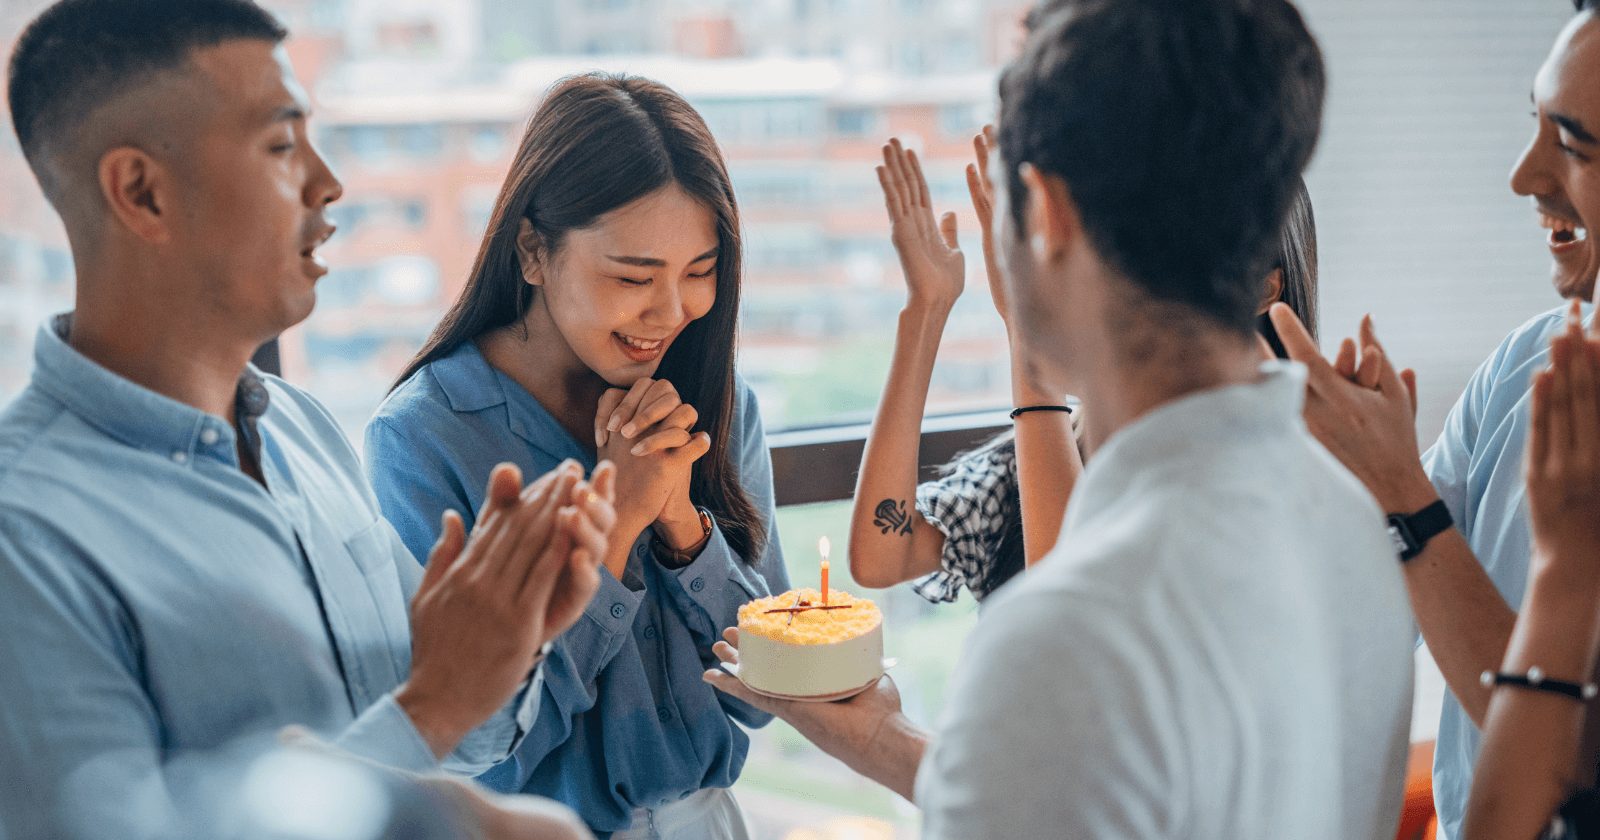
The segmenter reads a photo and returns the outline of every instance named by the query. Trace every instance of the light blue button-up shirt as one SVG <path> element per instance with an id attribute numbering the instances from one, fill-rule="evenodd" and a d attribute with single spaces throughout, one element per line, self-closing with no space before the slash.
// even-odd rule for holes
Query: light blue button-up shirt
<path id="1" fill-rule="evenodd" d="M 1531 551 L 1531 533 L 1525 505 L 1524 458 L 1529 419 L 1531 375 L 1548 365 L 1549 341 L 1565 329 L 1566 304 L 1530 320 L 1509 335 L 1471 377 L 1464 392 L 1450 412 L 1440 437 L 1422 458 L 1426 470 L 1472 550 L 1512 609 L 1519 609 L 1526 587 Z M 1458 837 L 1482 735 L 1449 691 L 1444 698 L 1434 762 L 1434 791 L 1442 838 Z M 1592 307 L 1584 305 L 1585 323 L 1593 319 Z"/>
<path id="2" fill-rule="evenodd" d="M 392 694 L 410 671 L 408 604 L 420 581 L 418 566 L 381 514 L 354 452 L 324 408 L 283 381 L 249 370 L 239 384 L 238 426 L 120 378 L 67 345 L 68 315 L 39 330 L 32 383 L 0 416 L 0 837 L 134 837 L 212 834 L 184 821 L 208 809 L 202 800 L 231 784 L 217 775 L 237 769 L 235 744 L 290 723 L 311 727 L 359 755 L 402 769 L 431 770 L 438 763 Z M 537 691 L 528 691 L 469 737 L 446 765 L 461 772 L 480 772 L 503 759 L 534 718 Z M 241 471 L 236 448 L 239 433 L 257 453 L 266 488 Z"/>
<path id="3" fill-rule="evenodd" d="M 737 608 L 752 599 L 790 588 L 775 525 L 771 464 L 753 392 L 740 381 L 729 443 L 738 478 L 767 526 L 764 552 L 751 563 L 734 553 L 718 527 L 697 559 L 681 569 L 667 569 L 650 556 L 650 529 L 637 536 L 622 582 L 603 570 L 599 590 L 580 621 L 559 639 L 544 667 L 544 692 L 537 721 L 514 758 L 482 779 L 496 789 L 549 795 L 573 808 L 602 836 L 631 826 L 635 809 L 659 807 L 707 787 L 731 787 L 742 767 L 749 740 L 736 723 L 763 726 L 770 717 L 705 685 L 701 673 L 717 664 L 711 649 L 723 629 L 737 624 Z M 367 428 L 366 453 L 373 484 L 384 511 L 419 559 L 426 559 L 429 531 L 447 508 L 462 511 L 470 528 L 490 470 L 500 461 L 516 462 L 526 474 L 543 473 L 569 457 L 593 469 L 596 454 L 580 444 L 522 387 L 493 368 L 470 341 L 447 357 L 425 366 L 392 393 Z"/>

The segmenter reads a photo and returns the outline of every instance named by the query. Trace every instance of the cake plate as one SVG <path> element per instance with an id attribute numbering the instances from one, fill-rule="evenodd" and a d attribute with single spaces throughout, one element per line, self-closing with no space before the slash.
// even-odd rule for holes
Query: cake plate
<path id="1" fill-rule="evenodd" d="M 805 696 L 791 695 L 766 691 L 750 685 L 743 680 L 739 672 L 739 666 L 733 663 L 721 662 L 722 669 L 739 679 L 751 691 L 762 696 L 774 699 L 801 702 L 835 702 L 851 698 L 869 689 L 882 678 L 882 674 L 862 686 L 824 695 Z M 885 673 L 897 664 L 897 659 L 885 657 L 882 661 L 882 668 Z"/>

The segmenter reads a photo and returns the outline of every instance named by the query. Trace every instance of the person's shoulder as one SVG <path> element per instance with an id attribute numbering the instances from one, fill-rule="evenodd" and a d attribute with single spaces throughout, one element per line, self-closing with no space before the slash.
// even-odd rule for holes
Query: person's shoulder
<path id="1" fill-rule="evenodd" d="M 97 457 L 96 447 L 109 444 L 98 431 L 85 423 L 54 398 L 39 388 L 30 386 L 0 411 L 0 504 L 12 501 L 28 509 L 43 499 L 45 488 L 70 482 L 72 477 L 81 474 L 74 467 L 90 468 Z"/>
<path id="2" fill-rule="evenodd" d="M 1547 351 L 1550 340 L 1564 329 L 1569 305 L 1564 303 L 1532 317 L 1508 333 L 1494 353 L 1502 359 L 1502 367 L 1541 355 Z"/>
<path id="3" fill-rule="evenodd" d="M 423 366 L 399 384 L 384 398 L 368 424 L 369 435 L 374 427 L 387 427 L 394 430 L 437 426 L 456 414 L 447 395 L 434 374 L 431 364 Z"/>

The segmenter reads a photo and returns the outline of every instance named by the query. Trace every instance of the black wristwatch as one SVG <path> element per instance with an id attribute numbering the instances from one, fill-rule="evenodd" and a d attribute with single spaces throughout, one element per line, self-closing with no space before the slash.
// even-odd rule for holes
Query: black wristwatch
<path id="1" fill-rule="evenodd" d="M 1420 554 L 1430 539 L 1450 528 L 1454 523 L 1447 507 L 1441 499 L 1410 515 L 1392 513 L 1387 515 L 1388 532 L 1401 562 L 1408 561 Z"/>

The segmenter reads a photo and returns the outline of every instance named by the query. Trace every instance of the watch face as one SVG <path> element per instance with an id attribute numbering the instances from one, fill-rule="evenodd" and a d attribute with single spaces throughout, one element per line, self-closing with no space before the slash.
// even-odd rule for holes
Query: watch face
<path id="1" fill-rule="evenodd" d="M 1394 549 L 1397 554 L 1404 554 L 1411 548 L 1405 536 L 1396 525 L 1390 524 L 1387 530 L 1391 540 Z"/>

